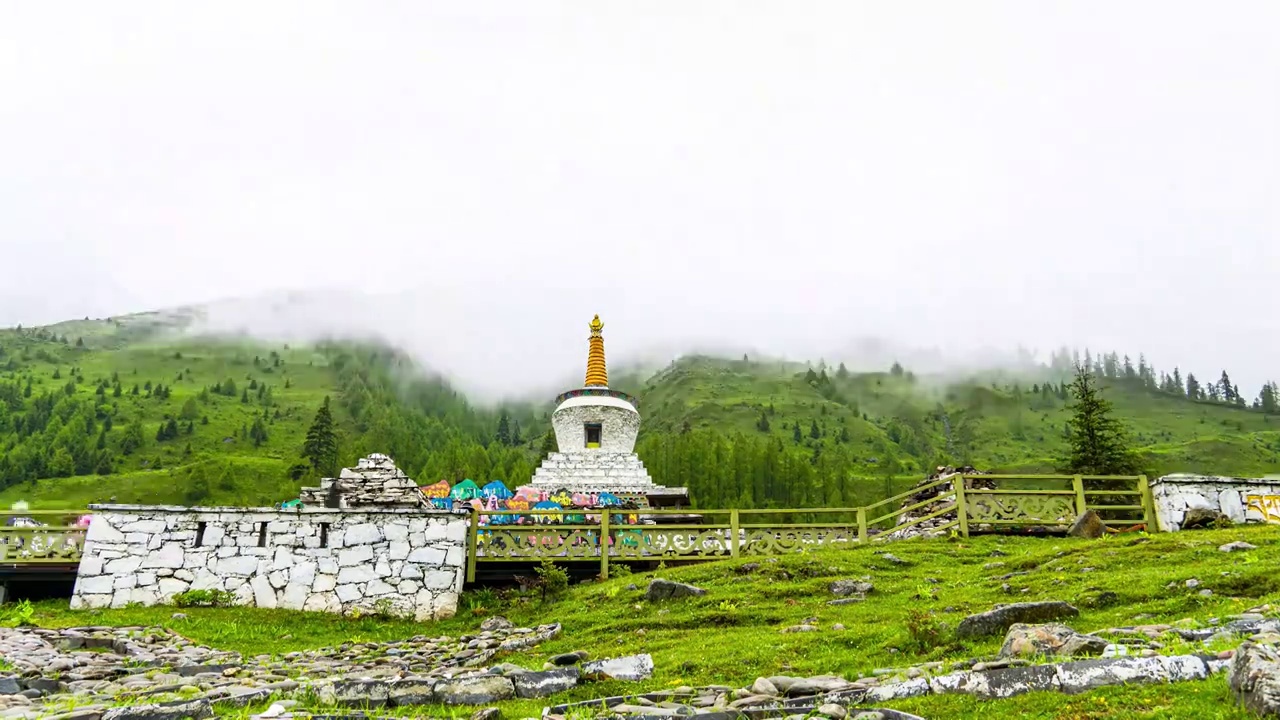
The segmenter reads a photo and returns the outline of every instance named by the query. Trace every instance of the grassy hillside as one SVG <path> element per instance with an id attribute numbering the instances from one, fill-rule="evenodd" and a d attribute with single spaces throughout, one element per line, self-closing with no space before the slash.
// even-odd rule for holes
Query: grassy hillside
<path id="1" fill-rule="evenodd" d="M 864 467 L 865 475 L 876 476 L 885 457 L 899 461 L 898 472 L 920 472 L 944 462 L 1010 472 L 1053 472 L 1066 450 L 1063 438 L 1070 400 L 1057 394 L 1057 387 L 1068 379 L 1045 370 L 1016 381 L 951 383 L 890 373 L 839 373 L 828 369 L 827 383 L 807 381 L 805 365 L 697 358 L 682 359 L 635 390 L 640 396 L 646 431 L 660 433 L 703 428 L 776 438 L 794 445 L 794 426 L 800 425 L 803 446 L 842 444 Z M 1104 392 L 1127 427 L 1149 473 L 1194 472 L 1251 475 L 1280 471 L 1280 416 L 1208 401 L 1193 401 L 1119 380 L 1103 380 Z M 815 443 L 809 434 L 816 422 L 821 440 Z M 768 419 L 769 430 L 760 430 L 762 414 Z M 1054 387 L 1053 393 L 1040 390 L 1046 383 Z M 849 439 L 838 442 L 845 430 Z"/>
<path id="2" fill-rule="evenodd" d="M 538 669 L 553 654 L 583 650 L 595 659 L 650 652 L 657 667 L 653 679 L 641 684 L 607 683 L 582 686 L 549 699 L 555 702 L 592 699 L 610 694 L 712 684 L 746 687 L 758 676 L 838 674 L 850 679 L 868 676 L 880 668 L 903 668 L 924 662 L 987 657 L 998 652 L 1003 635 L 975 640 L 958 639 L 953 631 L 964 616 L 1012 601 L 1063 600 L 1078 606 L 1081 615 L 1066 622 L 1083 633 L 1125 626 L 1179 623 L 1179 627 L 1205 627 L 1260 605 L 1280 606 L 1280 576 L 1276 572 L 1276 529 L 1252 527 L 1171 534 L 1114 536 L 1101 540 L 976 537 L 966 540 L 925 540 L 796 554 L 749 566 L 749 558 L 667 569 L 572 586 L 563 597 L 540 600 L 537 591 L 477 589 L 463 594 L 458 617 L 430 625 L 368 617 L 357 619 L 276 610 L 191 608 L 178 617 L 167 607 L 69 612 L 64 602 L 39 603 L 36 621 L 44 626 L 161 624 L 198 642 L 252 656 L 339 645 L 344 642 L 394 641 L 425 633 L 431 636 L 472 634 L 484 617 L 500 613 L 522 627 L 561 621 L 564 633 L 552 642 L 499 659 Z M 930 718 L 1096 718 L 1251 717 L 1236 705 L 1221 675 L 1203 681 L 1147 686 L 1106 688 L 1076 696 L 1039 692 L 994 702 L 963 695 L 928 696 L 885 704 Z M 708 590 L 705 596 L 662 602 L 645 601 L 644 587 L 655 576 L 692 583 Z M 863 602 L 831 607 L 829 584 L 836 579 L 865 577 L 875 586 Z M 543 700 L 517 700 L 501 703 L 505 717 L 537 717 Z M 1166 634 L 1159 653 L 1203 652 L 1207 649 Z M 471 709 L 423 706 L 413 715 L 466 718 Z M 1217 546 L 1236 540 L 1251 542 L 1258 549 L 1224 555 Z M 1240 639 L 1213 639 L 1208 651 L 1232 649 Z M 820 631 L 785 633 L 785 627 L 813 623 Z M 879 554 L 887 548 L 903 562 L 892 562 Z M 245 710 L 241 718 L 268 706 L 263 702 Z M 1193 577 L 1202 583 L 1195 590 L 1185 585 Z"/>
<path id="3" fill-rule="evenodd" d="M 512 486 L 526 482 L 547 448 L 550 404 L 481 408 L 392 349 L 329 342 L 313 347 L 184 336 L 185 315 L 146 314 L 106 320 L 77 320 L 45 328 L 0 330 L 0 504 L 24 499 L 45 506 L 77 506 L 100 501 L 205 504 L 264 504 L 289 499 L 320 474 L 301 457 L 304 438 L 325 396 L 332 400 L 342 465 L 370 452 L 387 452 L 419 482 L 502 479 Z M 1035 473 L 1056 470 L 1065 451 L 1063 433 L 1069 410 L 1062 376 L 1046 369 L 1020 378 L 999 377 L 945 382 L 904 372 L 854 373 L 796 363 L 688 357 L 649 377 L 619 369 L 614 384 L 639 396 L 643 422 L 638 451 L 658 483 L 689 487 L 699 506 L 784 507 L 864 504 L 893 493 L 939 464 L 971 464 L 987 470 Z M 1115 378 L 1103 382 L 1150 475 L 1179 471 L 1248 475 L 1280 472 L 1280 416 L 1153 390 L 1145 383 Z"/>

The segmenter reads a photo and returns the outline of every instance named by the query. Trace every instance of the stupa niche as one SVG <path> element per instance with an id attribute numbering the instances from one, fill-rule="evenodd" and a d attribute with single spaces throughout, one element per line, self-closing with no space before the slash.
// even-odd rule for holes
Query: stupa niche
<path id="1" fill-rule="evenodd" d="M 597 314 L 588 325 L 590 330 L 587 369 L 584 387 L 563 393 L 556 399 L 557 407 L 551 416 L 559 452 L 549 454 L 532 478 L 533 486 L 551 491 L 563 488 L 572 493 L 592 493 L 609 492 L 619 497 L 654 505 L 682 504 L 687 498 L 687 491 L 682 488 L 665 488 L 654 483 L 643 463 L 633 452 L 641 421 L 636 400 L 626 393 L 609 389 L 603 337 L 603 324 Z"/>

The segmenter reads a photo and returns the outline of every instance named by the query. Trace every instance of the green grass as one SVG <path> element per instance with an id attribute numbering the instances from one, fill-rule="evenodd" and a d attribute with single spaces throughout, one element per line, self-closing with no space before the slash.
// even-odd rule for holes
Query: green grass
<path id="1" fill-rule="evenodd" d="M 597 658 L 643 652 L 653 654 L 657 670 L 652 681 L 634 687 L 618 683 L 582 686 L 553 701 L 586 700 L 613 692 L 718 683 L 744 687 L 758 676 L 838 673 L 854 679 L 880 668 L 995 654 L 1001 637 L 964 643 L 951 634 L 959 619 L 999 603 L 1054 599 L 1077 603 L 1082 616 L 1067 623 L 1081 632 L 1133 624 L 1224 617 L 1267 602 L 1280 609 L 1280 527 L 1247 528 L 1154 535 L 1127 534 L 1096 540 L 977 537 L 966 540 L 920 540 L 792 555 L 777 560 L 744 559 L 680 567 L 573 586 L 564 598 L 544 604 L 530 597 L 509 596 L 474 615 L 469 608 L 485 596 L 465 593 L 458 617 L 429 625 L 249 609 L 185 609 L 188 619 L 172 619 L 173 607 L 73 612 L 63 603 L 38 603 L 37 621 L 44 626 L 151 624 L 165 625 L 201 643 L 253 655 L 335 645 L 346 640 L 397 640 L 419 633 L 456 635 L 475 631 L 484 614 L 498 612 L 525 626 L 556 621 L 564 624 L 562 637 L 506 659 L 537 669 L 552 654 L 582 649 Z M 890 704 L 931 717 L 988 717 L 993 708 L 1005 716 L 1059 718 L 1188 716 L 1244 718 L 1226 700 L 1223 677 L 1205 682 L 1107 690 L 1078 697 L 1030 695 L 992 704 L 961 697 L 932 697 Z M 643 601 L 643 587 L 655 574 L 707 588 L 706 596 L 660 603 Z M 863 603 L 832 607 L 827 586 L 832 580 L 869 575 L 876 588 Z M 919 647 L 905 627 L 911 613 L 923 613 L 942 626 L 938 642 Z M 543 702 L 521 701 L 503 704 L 507 717 L 532 717 Z M 783 634 L 781 629 L 815 616 L 824 632 Z M 1239 538 L 1259 546 L 1258 551 L 1224 554 L 1217 546 Z M 1215 593 L 1207 599 L 1181 585 L 1194 576 Z M 1105 607 L 1093 607 L 1093 600 L 1107 590 L 1119 598 Z M 886 549 L 909 563 L 898 566 L 874 554 Z M 757 571 L 741 575 L 737 570 L 747 562 L 761 562 Z M 1030 573 L 1006 581 L 997 576 L 1017 570 Z M 1003 568 L 983 569 L 990 562 L 1004 562 Z M 847 626 L 845 631 L 829 631 L 834 622 Z M 1000 590 L 1004 581 L 1013 587 L 1012 595 Z"/>

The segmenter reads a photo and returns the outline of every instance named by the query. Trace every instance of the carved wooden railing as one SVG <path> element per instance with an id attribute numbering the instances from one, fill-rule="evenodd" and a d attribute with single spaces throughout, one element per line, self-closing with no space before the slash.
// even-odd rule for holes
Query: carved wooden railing
<path id="1" fill-rule="evenodd" d="M 56 511 L 0 511 L 0 565 L 73 565 L 78 563 L 81 557 L 87 527 L 73 524 L 78 517 L 87 514 L 88 510 Z M 20 524 L 8 525 L 11 518 L 21 523 L 25 518 L 49 524 L 35 526 Z"/>
<path id="2" fill-rule="evenodd" d="M 964 475 L 941 478 L 866 506 L 849 508 L 662 510 L 580 510 L 474 511 L 468 541 L 467 581 L 474 581 L 477 562 L 551 559 L 557 562 L 599 562 L 601 576 L 607 577 L 610 562 L 633 560 L 695 560 L 722 557 L 770 556 L 899 537 L 906 531 L 926 524 L 930 532 L 954 532 L 967 537 L 972 527 L 980 531 L 1012 526 L 1064 529 L 1086 510 L 1098 510 L 1109 524 L 1141 524 L 1155 529 L 1154 507 L 1145 476 L 983 475 L 966 478 L 995 488 L 969 488 Z M 704 521 L 696 524 L 629 524 L 621 521 L 631 516 L 654 520 L 664 515 L 687 515 L 694 513 Z M 922 494 L 928 497 L 903 506 L 899 503 Z M 556 522 L 567 515 L 578 518 L 567 525 Z M 505 516 L 525 524 L 503 522 Z"/>

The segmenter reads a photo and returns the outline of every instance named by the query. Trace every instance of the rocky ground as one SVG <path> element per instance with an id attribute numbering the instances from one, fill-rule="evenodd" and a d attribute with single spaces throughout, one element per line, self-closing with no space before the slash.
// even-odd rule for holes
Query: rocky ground
<path id="1" fill-rule="evenodd" d="M 377 709 L 432 705 L 487 706 L 511 699 L 547 698 L 594 680 L 647 681 L 655 670 L 648 654 L 592 661 L 584 651 L 553 655 L 537 670 L 500 661 L 503 653 L 528 650 L 561 634 L 558 623 L 519 629 L 501 617 L 488 618 L 476 634 L 457 637 L 416 637 L 400 642 L 346 644 L 329 649 L 250 658 L 197 645 L 165 629 L 140 627 L 0 628 L 0 654 L 12 670 L 0 676 L 0 718 L 60 718 L 64 720 L 155 720 L 210 717 L 220 710 L 271 703 L 256 718 L 308 717 L 327 708 L 352 708 L 376 715 Z M 1221 673 L 1244 704 L 1263 715 L 1280 713 L 1280 618 L 1268 604 L 1230 618 L 1122 627 L 1081 634 L 1065 623 L 1079 614 L 1066 602 L 1048 601 L 1003 605 L 965 618 L 956 631 L 964 637 L 1005 636 L 997 656 L 880 669 L 854 680 L 835 675 L 760 677 L 747 686 L 679 687 L 545 707 L 542 719 L 698 717 L 713 720 L 736 717 L 797 719 L 815 715 L 840 720 L 908 720 L 917 716 L 882 707 L 885 703 L 930 694 L 965 693 L 992 700 L 1037 690 L 1077 694 L 1109 685 L 1200 680 Z M 648 591 L 664 598 L 694 597 L 702 589 L 655 578 Z M 873 590 L 866 580 L 833 582 L 832 594 L 857 597 Z M 476 714 L 489 720 L 498 712 L 489 708 Z M 1228 643 L 1237 649 L 1209 651 Z"/>

